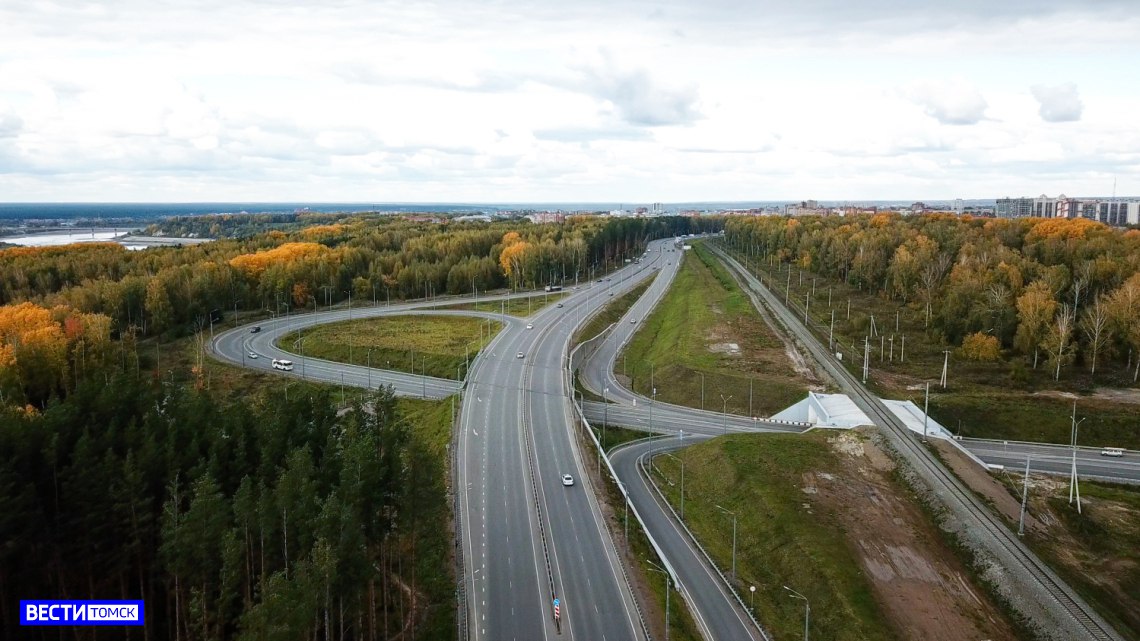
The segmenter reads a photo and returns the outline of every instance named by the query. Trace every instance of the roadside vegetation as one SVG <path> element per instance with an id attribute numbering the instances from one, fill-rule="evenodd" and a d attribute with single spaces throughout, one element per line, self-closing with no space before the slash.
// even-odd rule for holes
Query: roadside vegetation
<path id="1" fill-rule="evenodd" d="M 407 315 L 403 316 L 363 319 L 327 324 L 283 335 L 278 346 L 298 354 L 302 338 L 304 356 L 341 362 L 450 379 L 466 375 L 467 358 L 473 359 L 482 348 L 493 339 L 502 326 L 498 321 L 451 316 Z"/>
<path id="2" fill-rule="evenodd" d="M 513 297 L 505 302 L 499 301 L 481 301 L 477 303 L 466 303 L 448 306 L 440 309 L 469 310 L 496 313 L 504 313 L 519 317 L 528 317 L 550 305 L 555 304 L 567 295 L 567 291 L 549 293 L 543 292 L 538 296 L 523 296 Z"/>
<path id="3" fill-rule="evenodd" d="M 726 576 L 732 576 L 733 512 L 736 518 L 736 576 L 731 580 L 746 604 L 754 603 L 756 616 L 778 640 L 800 638 L 803 630 L 804 604 L 783 586 L 805 595 L 811 601 L 811 637 L 838 640 L 915 639 L 948 641 L 965 638 L 1016 639 L 1000 612 L 986 601 L 984 591 L 971 585 L 969 576 L 927 517 L 893 475 L 893 462 L 861 432 L 815 432 L 802 435 L 739 435 L 717 438 L 674 453 L 684 464 L 685 481 L 684 520 Z M 681 465 L 676 459 L 660 456 L 654 459 L 654 478 L 675 510 L 681 512 Z M 929 611 L 942 613 L 932 620 Z"/>
<path id="4" fill-rule="evenodd" d="M 640 322 L 639 329 L 615 362 L 616 373 L 632 390 L 651 397 L 655 387 L 657 400 L 693 407 L 744 415 L 769 416 L 801 400 L 815 381 L 806 379 L 807 371 L 797 374 L 783 342 L 768 326 L 724 268 L 698 243 L 685 259 L 671 287 L 651 314 Z M 675 260 L 681 259 L 681 249 L 666 255 Z"/>
<path id="5" fill-rule="evenodd" d="M 931 415 L 949 429 L 965 436 L 1068 442 L 1072 400 L 1077 399 L 1077 418 L 1088 417 L 1081 429 L 1081 444 L 1140 447 L 1140 435 L 1124 428 L 1140 406 L 1136 377 L 1140 363 L 1140 232 L 1115 230 L 1087 220 L 988 220 L 947 216 L 874 216 L 731 219 L 726 226 L 725 245 L 779 297 L 786 297 L 801 316 L 806 303 L 816 337 L 826 344 L 833 322 L 837 350 L 850 370 L 861 373 L 865 337 L 870 337 L 870 387 L 889 398 L 917 398 L 926 382 L 931 382 Z M 947 388 L 938 384 L 949 351 Z"/>

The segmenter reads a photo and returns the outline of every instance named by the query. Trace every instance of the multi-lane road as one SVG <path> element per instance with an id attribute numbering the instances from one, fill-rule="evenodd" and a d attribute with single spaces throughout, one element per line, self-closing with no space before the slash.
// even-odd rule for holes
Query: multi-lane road
<path id="1" fill-rule="evenodd" d="M 424 313 L 426 307 L 453 305 L 457 300 L 340 310 L 280 317 L 257 324 L 221 332 L 210 342 L 215 356 L 232 363 L 272 371 L 272 359 L 293 360 L 293 371 L 276 373 L 307 379 L 359 387 L 391 384 L 400 395 L 439 398 L 463 391 L 455 455 L 459 540 L 463 562 L 464 619 L 469 639 L 647 639 L 647 627 L 607 527 L 572 428 L 566 358 L 573 331 L 595 311 L 655 272 L 662 242 L 654 244 L 656 253 L 599 281 L 578 286 L 557 305 L 547 307 L 525 321 L 504 315 L 455 310 L 430 310 L 434 314 L 455 314 L 496 318 L 504 328 L 473 361 L 465 380 L 437 379 L 360 365 L 336 363 L 304 356 L 297 331 L 316 324 L 397 314 Z M 567 473 L 575 480 L 573 486 L 562 483 Z"/>
<path id="2" fill-rule="evenodd" d="M 614 376 L 619 352 L 670 285 L 684 253 L 659 240 L 640 264 L 629 265 L 602 281 L 584 284 L 555 306 L 547 307 L 528 320 L 484 312 L 430 309 L 466 301 L 450 300 L 304 314 L 262 321 L 256 334 L 247 326 L 220 333 L 212 342 L 213 353 L 225 361 L 268 370 L 273 357 L 294 360 L 291 376 L 359 387 L 389 384 L 402 396 L 437 398 L 463 392 L 456 447 L 456 480 L 466 625 L 469 639 L 642 639 L 647 637 L 645 619 L 631 591 L 614 542 L 607 530 L 571 426 L 567 356 L 572 334 L 591 314 L 647 277 L 657 277 L 622 320 L 594 345 L 581 370 L 583 382 L 612 403 L 583 403 L 588 420 L 701 439 L 726 432 L 802 431 L 805 426 L 774 423 L 656 402 L 627 391 Z M 345 364 L 303 357 L 303 344 L 291 339 L 291 333 L 308 326 L 343 320 L 409 313 L 452 314 L 495 318 L 504 328 L 473 362 L 465 380 L 437 379 L 355 364 Z M 704 636 L 711 639 L 759 639 L 761 634 L 723 580 L 655 493 L 641 469 L 645 458 L 692 441 L 687 437 L 638 443 L 613 452 L 613 467 L 666 558 Z M 1068 447 L 968 440 L 962 442 L 985 462 L 1016 467 L 1032 454 L 1034 471 L 1067 472 L 1072 461 Z M 1140 480 L 1140 464 L 1130 459 L 1105 461 L 1098 450 L 1080 450 L 1078 462 L 1082 475 L 1119 480 Z M 576 479 L 573 486 L 562 485 L 564 473 Z M 559 619 L 553 618 L 557 598 Z"/>

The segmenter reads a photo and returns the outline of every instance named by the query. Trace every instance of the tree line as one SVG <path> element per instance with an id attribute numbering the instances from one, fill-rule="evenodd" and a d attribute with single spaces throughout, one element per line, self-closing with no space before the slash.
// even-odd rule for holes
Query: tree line
<path id="1" fill-rule="evenodd" d="M 358 304 L 515 287 L 536 287 L 588 278 L 633 256 L 653 237 L 718 230 L 723 220 L 675 217 L 646 219 L 572 218 L 564 224 L 532 225 L 525 221 L 433 224 L 378 216 L 321 217 L 318 224 L 287 233 L 276 228 L 249 237 L 188 246 L 131 251 L 112 243 L 0 250 L 0 402 L 43 406 L 51 396 L 64 393 L 91 359 L 106 360 L 109 340 L 128 343 L 151 336 L 177 337 L 204 330 L 228 312 L 266 315 L 311 310 L 353 299 Z"/>
<path id="2" fill-rule="evenodd" d="M 939 215 L 903 217 L 889 214 L 838 217 L 755 217 L 730 219 L 726 225 L 726 243 L 773 265 L 786 264 L 819 273 L 909 306 L 921 314 L 928 333 L 943 344 L 960 346 L 962 355 L 977 360 L 997 360 L 1006 354 L 1021 358 L 1034 367 L 1047 367 L 1055 380 L 1060 378 L 1062 369 L 1080 361 L 1095 374 L 1098 364 L 1111 359 L 1128 369 L 1134 382 L 1140 374 L 1140 231 L 1114 229 L 1087 219 L 990 219 Z"/>

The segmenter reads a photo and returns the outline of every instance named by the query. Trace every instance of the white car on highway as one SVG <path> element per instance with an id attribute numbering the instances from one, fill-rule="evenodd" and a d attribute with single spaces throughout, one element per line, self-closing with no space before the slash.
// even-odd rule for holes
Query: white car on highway
<path id="1" fill-rule="evenodd" d="M 562 484 L 565 486 L 574 486 L 574 481 L 573 477 L 569 474 L 564 474 L 562 477 Z"/>
<path id="2" fill-rule="evenodd" d="M 517 351 L 516 358 L 521 359 L 525 358 L 524 357 L 524 352 L 520 352 L 522 351 L 518 352 Z"/>
<path id="3" fill-rule="evenodd" d="M 253 351 L 249 351 L 247 355 L 249 359 L 250 358 L 253 359 L 257 359 L 258 355 L 254 352 Z"/>
<path id="4" fill-rule="evenodd" d="M 1101 456 L 1118 457 L 1124 457 L 1124 451 L 1122 448 L 1110 447 L 1106 447 L 1101 450 L 1100 454 Z"/>
<path id="5" fill-rule="evenodd" d="M 527 324 L 526 327 L 526 329 L 530 330 L 533 329 L 533 324 Z"/>

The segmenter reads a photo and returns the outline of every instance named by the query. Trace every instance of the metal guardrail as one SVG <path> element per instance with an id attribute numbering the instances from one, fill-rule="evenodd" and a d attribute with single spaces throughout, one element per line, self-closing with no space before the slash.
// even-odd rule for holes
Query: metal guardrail
<path id="1" fill-rule="evenodd" d="M 642 455 L 639 459 L 639 468 L 659 498 L 661 503 L 668 509 L 674 521 L 681 525 L 690 540 L 706 559 L 708 566 L 715 570 L 721 581 L 729 590 L 741 608 L 749 617 L 763 638 L 769 641 L 773 641 L 771 637 L 749 609 L 736 589 L 684 521 L 665 497 L 645 465 L 646 455 Z M 654 454 L 650 458 L 657 456 L 652 451 L 646 454 Z M 658 469 L 658 473 L 664 475 Z"/>

